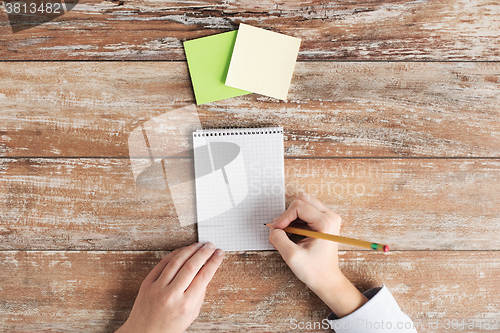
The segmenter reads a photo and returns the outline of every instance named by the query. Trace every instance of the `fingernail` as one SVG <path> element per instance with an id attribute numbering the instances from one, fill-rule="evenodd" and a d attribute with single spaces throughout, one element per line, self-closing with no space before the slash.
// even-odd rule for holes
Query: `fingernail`
<path id="1" fill-rule="evenodd" d="M 215 248 L 214 244 L 213 244 L 209 242 L 210 243 L 205 244 L 205 247 L 209 249 L 214 249 Z"/>
<path id="2" fill-rule="evenodd" d="M 275 223 L 278 219 L 278 217 L 277 217 L 273 219 L 273 223 Z"/>
<path id="3" fill-rule="evenodd" d="M 216 255 L 219 256 L 223 256 L 224 255 L 224 251 L 220 249 L 219 248 L 216 252 Z"/>
<path id="4" fill-rule="evenodd" d="M 194 247 L 198 247 L 198 248 L 202 246 L 204 244 L 198 243 L 193 244 L 196 246 Z"/>

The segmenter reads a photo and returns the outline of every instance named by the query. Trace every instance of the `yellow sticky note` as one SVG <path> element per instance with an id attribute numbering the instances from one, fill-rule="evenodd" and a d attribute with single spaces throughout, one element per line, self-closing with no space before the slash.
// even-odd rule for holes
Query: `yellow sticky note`
<path id="1" fill-rule="evenodd" d="M 225 83 L 227 86 L 252 92 L 279 99 L 285 100 L 287 95 L 299 49 L 301 40 L 297 38 L 255 27 L 244 24 L 240 24 L 229 67 Z"/>

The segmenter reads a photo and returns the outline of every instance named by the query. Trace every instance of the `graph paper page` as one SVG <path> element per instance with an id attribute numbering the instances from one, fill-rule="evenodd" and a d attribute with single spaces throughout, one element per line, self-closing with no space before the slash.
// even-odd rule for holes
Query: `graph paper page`
<path id="1" fill-rule="evenodd" d="M 196 196 L 199 243 L 212 242 L 217 247 L 227 251 L 269 250 L 274 248 L 268 243 L 269 229 L 263 223 L 272 223 L 272 219 L 280 215 L 285 210 L 284 178 L 283 128 L 279 127 L 271 128 L 222 129 L 218 130 L 200 130 L 193 133 L 193 139 L 196 183 Z"/>

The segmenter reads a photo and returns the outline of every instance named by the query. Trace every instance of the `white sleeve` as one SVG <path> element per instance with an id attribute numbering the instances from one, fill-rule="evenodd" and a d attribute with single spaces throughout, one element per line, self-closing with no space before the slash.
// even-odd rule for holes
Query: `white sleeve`
<path id="1" fill-rule="evenodd" d="M 375 287 L 363 293 L 369 300 L 369 301 L 352 313 L 344 317 L 339 319 L 333 312 L 328 316 L 328 320 L 332 329 L 337 333 L 399 333 L 415 333 L 417 332 L 411 319 L 406 314 L 402 312 L 394 298 L 385 285 L 381 287 Z"/>

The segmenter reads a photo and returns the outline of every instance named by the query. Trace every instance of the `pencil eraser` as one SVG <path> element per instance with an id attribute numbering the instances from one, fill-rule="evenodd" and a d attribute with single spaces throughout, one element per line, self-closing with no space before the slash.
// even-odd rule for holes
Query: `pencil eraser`
<path id="1" fill-rule="evenodd" d="M 383 251 L 385 252 L 389 252 L 389 246 L 388 245 L 384 245 L 383 247 Z"/>

